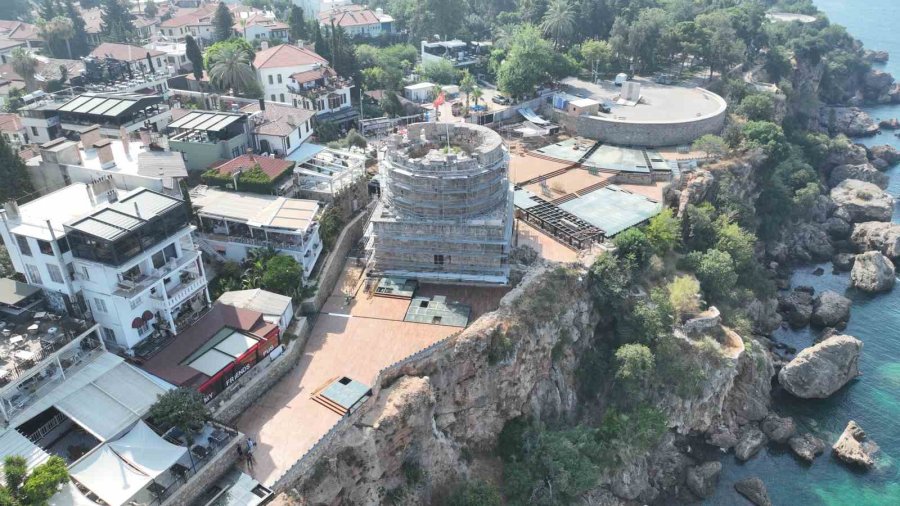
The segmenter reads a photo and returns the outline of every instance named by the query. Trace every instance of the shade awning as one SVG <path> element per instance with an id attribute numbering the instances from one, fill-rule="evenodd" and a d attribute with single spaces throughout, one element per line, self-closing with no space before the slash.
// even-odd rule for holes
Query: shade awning
<path id="1" fill-rule="evenodd" d="M 0 436 L 0 475 L 2 475 L 3 462 L 7 456 L 22 456 L 26 461 L 26 466 L 29 471 L 49 460 L 49 454 L 39 447 L 18 431 L 13 429 L 5 429 Z"/>
<path id="2" fill-rule="evenodd" d="M 139 421 L 125 436 L 108 444 L 113 451 L 123 459 L 152 478 L 155 478 L 170 468 L 186 454 L 187 448 L 170 443 L 158 435 L 143 422 Z"/>
<path id="3" fill-rule="evenodd" d="M 34 295 L 40 292 L 40 288 L 13 280 L 8 278 L 0 278 L 0 304 L 12 306 L 17 306 Z"/>
<path id="4" fill-rule="evenodd" d="M 73 483 L 69 482 L 62 486 L 61 490 L 54 495 L 48 502 L 49 506 L 96 506 L 96 503 L 90 500 L 81 493 Z"/>
<path id="5" fill-rule="evenodd" d="M 102 445 L 70 468 L 70 476 L 105 502 L 111 506 L 120 506 L 126 503 L 151 482 L 152 478 L 147 474 L 135 468 L 123 460 L 107 445 Z"/>

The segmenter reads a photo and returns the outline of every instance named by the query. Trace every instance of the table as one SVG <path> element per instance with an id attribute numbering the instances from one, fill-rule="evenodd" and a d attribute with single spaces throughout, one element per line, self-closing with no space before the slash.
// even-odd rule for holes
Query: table
<path id="1" fill-rule="evenodd" d="M 35 357 L 34 353 L 28 350 L 18 350 L 13 353 L 15 358 L 24 361 L 29 361 L 29 360 L 33 361 Z"/>
<path id="2" fill-rule="evenodd" d="M 53 334 L 57 334 L 59 332 L 59 328 L 54 326 L 55 327 L 49 327 L 46 332 L 51 335 Z"/>
<path id="3" fill-rule="evenodd" d="M 8 377 L 10 374 L 8 370 L 4 368 L 0 368 L 0 379 L 4 379 Z"/>
<path id="4" fill-rule="evenodd" d="M 46 318 L 48 313 L 43 311 L 39 312 L 36 312 L 34 316 L 36 318 L 34 319 L 40 320 Z"/>
<path id="5" fill-rule="evenodd" d="M 39 329 L 39 325 L 37 324 L 31 324 L 27 329 L 28 333 L 31 334 L 35 334 L 37 333 Z"/>
<path id="6" fill-rule="evenodd" d="M 205 459 L 209 454 L 208 450 L 204 447 L 200 445 L 195 445 L 197 446 L 192 447 L 190 451 L 196 457 L 201 460 Z"/>
<path id="7" fill-rule="evenodd" d="M 173 476 L 180 479 L 186 483 L 187 481 L 187 476 L 189 469 L 185 466 L 181 464 L 177 463 L 171 466 L 169 470 Z"/>
<path id="8" fill-rule="evenodd" d="M 11 344 L 15 346 L 20 344 L 20 343 L 24 342 L 24 337 L 21 335 L 13 335 L 10 339 L 10 344 Z"/>
<path id="9" fill-rule="evenodd" d="M 167 488 L 155 482 L 151 482 L 148 486 L 147 489 L 152 493 L 158 498 L 160 499 L 165 492 Z"/>

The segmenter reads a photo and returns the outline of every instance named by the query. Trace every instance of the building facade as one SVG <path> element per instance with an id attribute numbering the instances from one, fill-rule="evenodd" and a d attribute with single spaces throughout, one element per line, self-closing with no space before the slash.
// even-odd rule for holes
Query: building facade
<path id="1" fill-rule="evenodd" d="M 257 74 L 257 79 L 264 93 L 264 98 L 269 101 L 290 104 L 291 98 L 289 86 L 292 75 L 328 65 L 328 60 L 308 49 L 288 44 L 282 44 L 277 46 L 265 48 L 257 53 L 253 61 Z"/>
<path id="2" fill-rule="evenodd" d="M 508 155 L 499 134 L 487 128 L 469 124 L 419 123 L 410 126 L 405 137 L 395 135 L 390 138 L 381 165 L 382 197 L 372 216 L 368 243 L 372 272 L 380 275 L 446 283 L 504 285 L 508 283 L 509 273 L 508 257 L 511 246 L 513 219 L 512 191 L 508 179 Z"/>
<path id="3" fill-rule="evenodd" d="M 192 228 L 183 200 L 143 188 L 128 192 L 116 189 L 110 176 L 88 184 L 76 183 L 20 206 L 13 202 L 7 203 L 1 216 L 0 233 L 14 266 L 30 283 L 43 289 L 50 305 L 71 314 L 90 315 L 101 327 L 101 335 L 108 346 L 129 350 L 155 332 L 176 334 L 189 325 L 209 303 L 206 278 L 200 255 L 191 237 Z"/>

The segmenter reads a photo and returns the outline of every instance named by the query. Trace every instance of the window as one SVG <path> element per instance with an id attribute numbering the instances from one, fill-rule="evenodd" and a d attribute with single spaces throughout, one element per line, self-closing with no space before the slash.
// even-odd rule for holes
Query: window
<path id="1" fill-rule="evenodd" d="M 113 329 L 105 327 L 101 327 L 101 332 L 103 340 L 108 343 L 116 343 L 116 335 Z"/>
<path id="2" fill-rule="evenodd" d="M 36 266 L 29 264 L 25 264 L 26 271 L 27 277 L 30 283 L 35 284 L 42 284 L 42 280 L 38 269 Z"/>
<path id="3" fill-rule="evenodd" d="M 273 75 L 268 75 L 268 81 L 270 85 L 273 84 L 274 84 L 273 77 Z"/>
<path id="4" fill-rule="evenodd" d="M 280 84 L 282 84 L 282 76 L 283 75 L 279 74 L 277 76 L 277 82 Z"/>
<path id="5" fill-rule="evenodd" d="M 285 139 L 286 139 L 286 148 L 288 148 L 289 149 L 291 145 L 290 136 L 289 134 Z"/>
<path id="6" fill-rule="evenodd" d="M 43 254 L 53 256 L 53 249 L 51 243 L 47 241 L 42 240 L 38 240 L 37 243 L 38 243 L 39 251 Z"/>
<path id="7" fill-rule="evenodd" d="M 94 298 L 94 304 L 93 304 L 96 311 L 104 313 L 107 313 L 107 307 L 105 303 L 106 302 L 99 298 Z"/>
<path id="8" fill-rule="evenodd" d="M 58 266 L 51 264 L 47 264 L 47 269 L 49 273 L 51 280 L 56 283 L 62 284 L 63 282 L 62 274 Z"/>
<path id="9" fill-rule="evenodd" d="M 276 101 L 276 97 L 275 94 L 272 94 L 271 97 L 271 101 L 274 102 Z M 271 75 L 270 78 L 271 80 Z"/>
<path id="10" fill-rule="evenodd" d="M 70 248 L 68 242 L 65 238 L 63 238 L 57 241 L 57 243 L 58 249 L 59 247 L 60 254 L 64 254 L 70 251 Z"/>
<path id="11" fill-rule="evenodd" d="M 85 281 L 86 280 L 90 280 L 90 277 L 88 268 L 86 266 L 82 266 L 82 275 Z"/>
<path id="12" fill-rule="evenodd" d="M 280 96 L 280 102 L 282 102 L 282 104 L 285 100 L 284 95 L 282 92 L 279 96 Z"/>
<path id="13" fill-rule="evenodd" d="M 149 323 L 145 321 L 142 326 L 137 329 L 140 336 L 144 336 L 150 329 L 150 325 Z"/>
<path id="14" fill-rule="evenodd" d="M 32 126 L 31 129 L 33 137 L 34 136 L 38 136 L 38 131 L 36 127 Z"/>
<path id="15" fill-rule="evenodd" d="M 16 235 L 17 244 L 21 254 L 27 256 L 32 256 L 31 248 L 26 238 L 22 236 Z"/>
<path id="16" fill-rule="evenodd" d="M 444 263 L 444 255 L 434 255 L 434 264 L 437 265 L 443 265 Z"/>

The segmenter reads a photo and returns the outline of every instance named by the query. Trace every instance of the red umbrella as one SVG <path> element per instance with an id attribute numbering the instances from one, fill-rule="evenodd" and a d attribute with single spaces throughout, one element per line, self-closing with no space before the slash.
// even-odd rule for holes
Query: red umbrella
<path id="1" fill-rule="evenodd" d="M 139 318 L 135 318 L 132 322 L 132 328 L 136 328 L 134 329 L 141 328 L 144 324 L 144 320 L 138 317 Z"/>
<path id="2" fill-rule="evenodd" d="M 142 315 L 142 317 L 143 321 L 147 321 L 151 320 L 154 316 L 152 312 L 148 310 L 145 310 Z"/>

